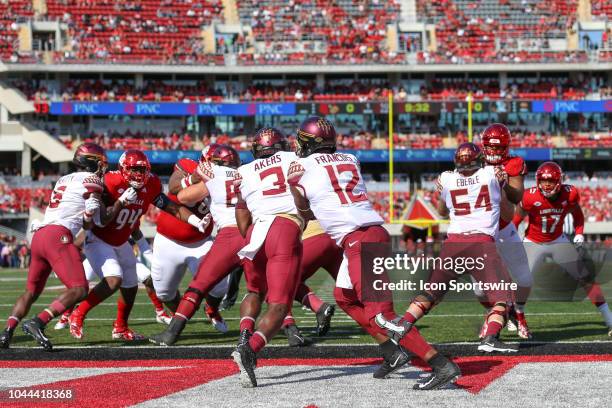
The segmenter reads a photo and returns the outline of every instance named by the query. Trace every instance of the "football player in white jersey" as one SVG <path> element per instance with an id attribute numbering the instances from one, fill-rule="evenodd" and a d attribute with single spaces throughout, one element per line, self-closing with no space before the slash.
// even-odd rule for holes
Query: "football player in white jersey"
<path id="1" fill-rule="evenodd" d="M 150 341 L 156 344 L 170 346 L 175 344 L 187 323 L 192 317 L 208 294 L 222 282 L 226 281 L 231 271 L 241 264 L 237 253 L 244 245 L 244 239 L 237 226 L 235 214 L 235 207 L 237 199 L 234 187 L 234 180 L 241 161 L 238 152 L 230 146 L 217 144 L 211 152 L 208 161 L 201 161 L 197 171 L 200 181 L 178 192 L 178 199 L 181 204 L 188 205 L 200 201 L 206 197 L 210 197 L 210 212 L 217 229 L 217 234 L 212 246 L 200 263 L 196 274 L 186 290 L 168 327 L 164 332 L 151 336 Z"/>
<path id="2" fill-rule="evenodd" d="M 244 387 L 253 387 L 257 386 L 254 370 L 256 363 L 256 355 L 279 330 L 292 304 L 300 277 L 300 264 L 302 256 L 301 235 L 304 221 L 299 217 L 287 180 L 287 173 L 290 163 L 297 159 L 295 153 L 289 151 L 288 141 L 279 130 L 272 128 L 263 128 L 256 133 L 252 142 L 252 152 L 255 160 L 238 168 L 235 185 L 238 200 L 235 208 L 236 220 L 241 233 L 246 239 L 246 245 L 238 253 L 239 257 L 246 259 L 244 266 L 248 292 L 240 306 L 241 324 L 241 338 L 238 346 L 232 355 L 241 372 L 241 382 Z M 264 299 L 268 304 L 268 309 L 260 320 L 256 331 L 251 336 Z"/>
<path id="3" fill-rule="evenodd" d="M 0 335 L 0 348 L 8 348 L 13 333 L 20 320 L 27 315 L 32 305 L 43 291 L 52 270 L 67 288 L 46 308 L 35 317 L 22 323 L 23 331 L 34 338 L 45 350 L 52 350 L 52 344 L 44 334 L 44 330 L 48 322 L 87 296 L 88 286 L 78 249 L 73 243 L 74 238 L 81 228 L 90 229 L 93 224 L 93 216 L 100 207 L 100 197 L 103 191 L 102 177 L 107 167 L 107 159 L 104 149 L 94 143 L 84 143 L 77 148 L 73 161 L 78 171 L 62 177 L 56 183 L 42 223 L 38 225 L 32 239 L 31 248 L 31 262 L 29 268 L 26 289 L 16 302 L 8 319 L 6 328 Z"/>
<path id="4" fill-rule="evenodd" d="M 404 349 L 408 349 L 432 367 L 433 374 L 426 383 L 416 384 L 415 389 L 435 389 L 455 380 L 460 374 L 459 368 L 451 361 L 440 354 L 423 339 L 418 330 L 414 329 L 399 341 L 400 347 L 387 336 L 387 332 L 376 324 L 375 318 L 379 313 L 391 320 L 395 318 L 391 292 L 385 292 L 383 298 L 365 295 L 368 289 L 362 273 L 361 264 L 365 246 L 374 244 L 389 245 L 389 235 L 382 225 L 384 221 L 372 207 L 368 199 L 365 184 L 360 172 L 360 164 L 354 155 L 336 152 L 336 134 L 333 124 L 326 119 L 317 116 L 306 119 L 297 131 L 298 154 L 299 158 L 291 164 L 288 177 L 296 207 L 305 219 L 317 219 L 324 230 L 344 251 L 344 260 L 338 273 L 334 295 L 337 304 L 379 343 L 384 360 L 383 364 L 374 374 L 374 378 L 384 378 L 408 362 L 409 358 Z"/>
<path id="5" fill-rule="evenodd" d="M 465 267 L 463 271 L 458 268 L 446 269 L 441 265 L 436 265 L 429 279 L 430 287 L 440 289 L 423 291 L 414 298 L 401 322 L 403 327 L 399 332 L 408 330 L 436 304 L 440 302 L 449 288 L 449 282 L 457 279 L 464 273 L 469 273 L 476 281 L 489 286 L 495 283 L 511 283 L 511 279 L 496 249 L 495 240 L 499 224 L 501 193 L 507 182 L 508 175 L 502 168 L 489 166 L 484 167 L 484 162 L 480 148 L 472 143 L 462 143 L 456 151 L 454 159 L 456 170 L 442 173 L 438 178 L 437 185 L 440 195 L 437 211 L 443 216 L 450 215 L 450 223 L 445 241 L 439 256 L 442 260 L 449 259 L 472 259 L 472 268 Z M 497 338 L 506 318 L 506 303 L 511 297 L 510 288 L 502 285 L 483 289 L 484 297 L 494 305 L 487 317 L 487 331 L 477 350 L 484 352 L 517 352 L 516 348 L 503 343 Z"/>

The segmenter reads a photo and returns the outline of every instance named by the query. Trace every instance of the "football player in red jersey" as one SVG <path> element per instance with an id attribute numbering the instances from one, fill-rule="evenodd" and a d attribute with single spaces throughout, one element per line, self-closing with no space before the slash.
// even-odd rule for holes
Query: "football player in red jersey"
<path id="1" fill-rule="evenodd" d="M 503 191 L 499 224 L 499 232 L 496 237 L 496 243 L 500 254 L 518 288 L 514 293 L 515 301 L 509 304 L 509 312 L 508 329 L 513 330 L 518 330 L 518 335 L 522 338 L 528 339 L 532 337 L 525 318 L 524 309 L 534 280 L 529 269 L 526 255 L 521 239 L 512 221 L 516 205 L 520 202 L 524 192 L 524 177 L 527 173 L 527 166 L 522 158 L 510 155 L 511 132 L 504 124 L 496 123 L 487 127 L 481 135 L 482 148 L 487 165 L 502 167 L 508 175 L 508 185 Z M 480 336 L 482 339 L 487 330 L 486 319 L 481 330 Z M 487 301 L 482 304 L 490 310 L 491 306 Z"/>
<path id="2" fill-rule="evenodd" d="M 56 183 L 42 223 L 37 225 L 31 242 L 31 261 L 28 272 L 26 290 L 17 300 L 7 321 L 6 328 L 0 334 L 0 348 L 8 348 L 15 329 L 21 319 L 27 315 L 32 305 L 43 291 L 51 271 L 55 272 L 66 288 L 50 305 L 32 319 L 23 322 L 23 331 L 34 338 L 45 350 L 52 350 L 52 344 L 44 334 L 44 329 L 49 321 L 71 307 L 86 296 L 88 287 L 79 252 L 74 242 L 74 238 L 81 228 L 90 229 L 93 224 L 93 217 L 100 207 L 100 197 L 103 190 L 102 177 L 107 167 L 107 159 L 104 149 L 94 143 L 84 143 L 77 148 L 72 162 L 78 171 L 61 177 Z"/>
<path id="3" fill-rule="evenodd" d="M 83 335 L 83 323 L 88 311 L 120 289 L 117 318 L 113 325 L 112 337 L 116 339 L 133 340 L 143 338 L 128 328 L 127 319 L 131 311 L 138 288 L 138 279 L 136 271 L 136 259 L 128 240 L 133 231 L 139 228 L 141 217 L 151 204 L 188 222 L 203 231 L 208 227 L 209 217 L 201 218 L 193 214 L 190 210 L 171 201 L 162 191 L 162 186 L 158 177 L 151 173 L 149 160 L 143 152 L 136 150 L 126 150 L 119 160 L 119 170 L 106 173 L 104 178 L 105 192 L 103 196 L 104 203 L 112 208 L 100 213 L 100 223 L 103 227 L 96 226 L 87 234 L 84 249 L 85 255 L 98 275 L 104 276 L 103 280 L 90 291 L 87 297 L 73 312 L 70 317 L 70 334 L 79 340 Z"/>
<path id="4" fill-rule="evenodd" d="M 584 217 L 580 204 L 580 198 L 578 190 L 574 186 L 562 183 L 562 170 L 556 162 L 545 162 L 536 171 L 536 186 L 527 190 L 524 195 L 513 221 L 517 227 L 526 215 L 528 216 L 528 225 L 524 239 L 530 270 L 535 273 L 541 265 L 545 257 L 549 256 L 584 287 L 588 297 L 601 313 L 608 328 L 608 335 L 612 336 L 612 315 L 605 300 L 599 284 L 595 282 L 594 278 L 582 264 L 578 253 L 575 247 L 581 247 L 584 242 Z M 563 231 L 564 218 L 571 213 L 574 221 L 575 234 L 572 245 Z"/>
<path id="5" fill-rule="evenodd" d="M 181 221 L 169 214 L 161 213 L 157 221 L 157 232 L 153 245 L 153 258 L 151 268 L 153 284 L 158 297 L 175 313 L 181 298 L 178 288 L 187 268 L 194 277 L 201 259 L 206 255 L 213 245 L 211 235 L 213 228 L 213 224 L 203 233 L 187 223 Z M 176 196 L 181 191 L 199 181 L 196 171 L 199 162 L 182 157 L 176 164 L 169 182 L 169 192 L 168 196 L 174 203 L 181 204 Z M 206 299 L 206 314 L 217 331 L 226 332 L 228 328 L 218 310 L 218 306 L 227 290 L 227 280 L 223 280 L 210 290 Z M 192 212 L 201 218 L 209 214 L 210 199 L 204 196 L 200 199 L 195 200 L 188 205 Z M 199 161 L 208 161 L 216 145 L 210 145 L 203 150 Z"/>

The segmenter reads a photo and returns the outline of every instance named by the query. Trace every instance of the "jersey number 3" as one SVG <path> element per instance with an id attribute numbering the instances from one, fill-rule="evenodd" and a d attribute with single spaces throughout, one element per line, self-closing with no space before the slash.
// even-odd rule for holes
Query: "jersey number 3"
<path id="1" fill-rule="evenodd" d="M 455 211 L 455 216 L 463 216 L 468 215 L 472 212 L 469 202 L 458 202 L 458 198 L 464 196 L 468 196 L 468 189 L 458 189 L 456 190 L 450 190 L 450 193 L 453 207 Z M 488 187 L 487 185 L 483 185 L 480 190 L 474 205 L 474 209 L 483 208 L 487 211 L 491 211 L 492 209 L 490 196 Z"/>

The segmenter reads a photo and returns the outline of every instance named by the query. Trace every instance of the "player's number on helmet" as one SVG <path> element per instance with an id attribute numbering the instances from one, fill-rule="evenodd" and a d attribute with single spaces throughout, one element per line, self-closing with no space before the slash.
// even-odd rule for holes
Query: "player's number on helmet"
<path id="1" fill-rule="evenodd" d="M 342 204 L 354 203 L 368 200 L 367 196 L 362 192 L 356 195 L 353 191 L 361 179 L 357 167 L 353 164 L 346 164 L 330 165 L 324 166 L 330 179 L 332 185 Z M 341 186 L 338 178 L 341 174 L 347 172 L 351 173 L 352 177 L 343 189 Z"/>
<path id="2" fill-rule="evenodd" d="M 472 210 L 469 202 L 459 202 L 460 197 L 468 195 L 468 189 L 457 189 L 449 191 L 451 198 L 455 216 L 463 216 L 471 214 Z M 487 185 L 483 185 L 480 190 L 474 205 L 474 209 L 484 208 L 486 212 L 492 210 L 489 190 Z"/>

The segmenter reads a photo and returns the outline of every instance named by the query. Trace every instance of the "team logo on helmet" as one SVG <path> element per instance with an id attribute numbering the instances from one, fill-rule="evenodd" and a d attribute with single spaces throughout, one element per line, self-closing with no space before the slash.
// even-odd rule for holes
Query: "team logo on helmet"
<path id="1" fill-rule="evenodd" d="M 150 177 L 151 165 L 146 155 L 141 151 L 132 149 L 124 152 L 119 160 L 119 169 L 122 176 L 128 183 L 132 187 L 136 189 L 142 188 L 146 183 Z"/>
<path id="2" fill-rule="evenodd" d="M 100 178 L 106 171 L 108 166 L 108 160 L 104 149 L 100 146 L 94 143 L 87 142 L 80 145 L 76 150 L 73 158 L 73 162 L 78 169 L 97 174 Z"/>
<path id="3" fill-rule="evenodd" d="M 254 157 L 257 158 L 267 157 L 279 151 L 289 151 L 289 144 L 284 134 L 279 129 L 268 127 L 266 127 L 259 130 L 253 137 L 251 150 Z"/>
<path id="4" fill-rule="evenodd" d="M 539 166 L 536 172 L 536 184 L 541 193 L 544 197 L 549 198 L 556 195 L 561 189 L 563 175 L 561 167 L 556 162 L 546 162 Z"/>
<path id="5" fill-rule="evenodd" d="M 232 168 L 237 168 L 240 166 L 241 162 L 239 154 L 235 149 L 228 145 L 218 145 L 211 154 L 210 161 L 215 164 Z"/>
<path id="6" fill-rule="evenodd" d="M 297 132 L 297 149 L 296 153 L 301 157 L 305 157 L 320 150 L 325 150 L 332 153 L 336 151 L 336 132 L 332 122 L 322 117 L 314 116 L 306 119 L 300 126 Z"/>
<path id="7" fill-rule="evenodd" d="M 460 145 L 455 152 L 454 159 L 455 166 L 458 172 L 463 174 L 472 172 L 477 170 L 483 166 L 483 156 L 479 147 L 473 143 L 468 142 Z"/>
<path id="8" fill-rule="evenodd" d="M 508 128 L 504 124 L 496 123 L 487 127 L 481 134 L 481 139 L 483 146 L 485 160 L 488 164 L 495 165 L 501 164 L 509 155 L 509 151 L 511 138 L 511 134 Z"/>

